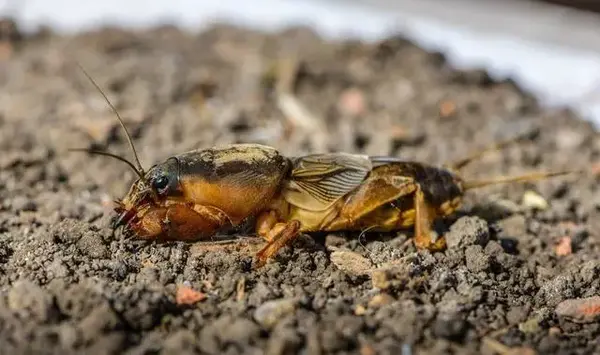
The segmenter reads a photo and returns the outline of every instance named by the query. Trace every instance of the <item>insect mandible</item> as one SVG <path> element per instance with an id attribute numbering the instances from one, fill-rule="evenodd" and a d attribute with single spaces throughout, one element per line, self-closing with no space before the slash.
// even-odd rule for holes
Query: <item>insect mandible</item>
<path id="1" fill-rule="evenodd" d="M 283 156 L 275 148 L 258 144 L 235 144 L 191 151 L 171 157 L 147 170 L 142 168 L 131 137 L 121 117 L 102 90 L 80 65 L 82 71 L 102 95 L 115 114 L 126 135 L 135 159 L 135 164 L 122 157 L 107 152 L 82 149 L 73 150 L 108 156 L 127 163 L 139 176 L 123 199 L 117 200 L 115 210 L 119 214 L 113 228 L 124 227 L 141 239 L 193 241 L 206 240 L 225 228 L 236 227 L 253 217 L 256 234 L 266 240 L 266 245 L 256 254 L 256 266 L 262 266 L 281 249 L 303 233 L 312 232 L 361 231 L 388 232 L 412 227 L 414 231 L 414 244 L 418 249 L 441 250 L 445 248 L 445 237 L 435 238 L 431 226 L 436 219 L 448 217 L 460 207 L 464 193 L 475 188 L 502 183 L 531 181 L 574 173 L 574 171 L 540 172 L 519 176 L 474 181 L 464 180 L 459 174 L 460 169 L 487 152 L 499 149 L 516 139 L 499 143 L 474 155 L 443 167 L 439 167 L 389 156 L 373 156 L 343 153 L 328 153 L 289 157 Z"/>

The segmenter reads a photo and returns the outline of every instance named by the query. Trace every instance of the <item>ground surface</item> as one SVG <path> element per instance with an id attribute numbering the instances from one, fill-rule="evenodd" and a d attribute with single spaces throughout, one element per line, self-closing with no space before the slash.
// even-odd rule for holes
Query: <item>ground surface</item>
<path id="1" fill-rule="evenodd" d="M 538 183 L 486 188 L 469 194 L 460 216 L 439 225 L 452 248 L 442 253 L 417 252 L 408 240 L 410 232 L 387 235 L 340 234 L 302 238 L 260 270 L 251 270 L 252 253 L 261 245 L 250 241 L 227 246 L 147 243 L 112 235 L 110 201 L 123 195 L 135 176 L 119 161 L 65 152 L 67 148 L 92 146 L 131 156 L 112 114 L 75 64 L 78 60 L 104 88 L 130 126 L 143 163 L 147 166 L 178 152 L 223 143 L 252 141 L 274 145 L 289 155 L 326 150 L 387 154 L 434 163 L 451 161 L 523 130 L 533 130 L 532 139 L 486 157 L 464 170 L 468 177 L 523 173 L 535 169 L 588 169 L 600 159 L 600 140 L 591 127 L 566 111 L 546 112 L 509 82 L 491 83 L 483 72 L 455 73 L 447 67 L 440 55 L 428 53 L 398 38 L 376 44 L 326 43 L 305 29 L 292 30 L 273 36 L 222 26 L 197 35 L 183 34 L 169 27 L 137 34 L 112 29 L 65 39 L 44 33 L 2 44 L 0 114 L 0 343 L 4 353 L 155 353 L 283 354 L 356 353 L 365 354 L 490 353 L 523 347 L 520 353 L 598 353 L 599 323 L 575 323 L 554 311 L 562 300 L 598 295 L 600 291 L 600 194 L 597 176 L 559 178 Z M 289 105 L 277 106 L 276 83 L 284 83 L 285 66 L 296 56 L 300 62 L 290 85 L 281 84 L 311 113 L 296 113 Z M 205 299 L 191 304 L 182 298 L 188 286 L 187 296 Z"/>

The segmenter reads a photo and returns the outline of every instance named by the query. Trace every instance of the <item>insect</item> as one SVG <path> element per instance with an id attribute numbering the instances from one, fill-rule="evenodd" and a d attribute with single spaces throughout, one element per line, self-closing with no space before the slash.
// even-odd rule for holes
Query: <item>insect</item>
<path id="1" fill-rule="evenodd" d="M 532 174 L 475 181 L 464 180 L 459 174 L 460 169 L 487 152 L 499 149 L 514 140 L 505 141 L 469 157 L 444 167 L 439 167 L 392 157 L 337 153 L 314 154 L 296 157 L 285 157 L 272 147 L 256 144 L 236 144 L 191 151 L 174 156 L 144 171 L 130 136 L 120 115 L 99 87 L 84 70 L 87 77 L 101 93 L 114 112 L 126 135 L 135 159 L 135 164 L 122 157 L 107 152 L 76 149 L 111 157 L 127 163 L 136 173 L 138 177 L 124 198 L 116 201 L 117 218 L 114 227 L 125 227 L 142 239 L 195 241 L 206 240 L 222 229 L 238 226 L 252 218 L 256 234 L 266 240 L 266 244 L 256 255 L 257 266 L 261 266 L 281 249 L 303 233 L 321 231 L 329 232 L 370 230 L 384 232 L 413 227 L 415 246 L 420 249 L 441 250 L 445 248 L 445 238 L 433 238 L 432 223 L 438 218 L 448 217 L 460 207 L 464 193 L 472 189 L 495 184 L 522 181 L 531 181 L 572 173 L 568 171 Z"/>

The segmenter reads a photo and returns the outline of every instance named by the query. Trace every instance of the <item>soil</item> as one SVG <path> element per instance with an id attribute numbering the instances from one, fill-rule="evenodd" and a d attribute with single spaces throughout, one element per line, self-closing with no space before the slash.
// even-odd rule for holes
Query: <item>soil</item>
<path id="1" fill-rule="evenodd" d="M 200 33 L 186 33 L 168 26 L 138 32 L 112 28 L 66 37 L 46 29 L 38 33 L 18 35 L 16 27 L 6 26 L 1 47 L 0 144 L 0 345 L 4 353 L 53 353 L 362 354 L 387 354 L 600 353 L 600 323 L 572 321 L 554 312 L 561 301 L 600 294 L 600 194 L 598 172 L 600 138 L 591 125 L 567 110 L 542 108 L 511 81 L 493 82 L 482 70 L 455 72 L 439 53 L 430 53 L 397 36 L 375 43 L 324 40 L 306 28 L 292 28 L 273 35 L 220 24 Z M 131 159 L 131 151 L 113 114 L 76 64 L 80 63 L 104 89 L 131 129 L 142 163 L 147 166 L 189 149 L 239 142 L 269 143 L 289 156 L 319 151 L 341 151 L 394 156 L 436 164 L 451 162 L 525 130 L 533 132 L 529 139 L 485 156 L 463 170 L 467 178 L 482 178 L 540 170 L 586 169 L 586 174 L 528 183 L 495 186 L 469 192 L 459 213 L 436 226 L 448 239 L 448 250 L 434 253 L 414 249 L 411 230 L 394 233 L 343 233 L 303 236 L 261 269 L 252 268 L 253 254 L 262 244 L 246 233 L 238 244 L 145 242 L 111 231 L 112 200 L 124 195 L 136 175 L 125 164 L 109 158 L 66 151 L 75 147 L 106 149 Z M 298 113 L 277 103 L 277 83 L 285 83 L 282 68 L 298 60 L 286 89 L 308 112 Z"/>

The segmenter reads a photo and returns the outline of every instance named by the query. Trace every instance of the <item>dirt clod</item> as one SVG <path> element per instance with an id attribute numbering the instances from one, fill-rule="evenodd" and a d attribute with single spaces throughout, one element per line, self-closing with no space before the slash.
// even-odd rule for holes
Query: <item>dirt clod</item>
<path id="1" fill-rule="evenodd" d="M 473 272 L 480 272 L 488 270 L 490 266 L 490 256 L 483 252 L 483 248 L 479 245 L 472 245 L 467 247 L 466 252 L 465 250 L 466 265 L 469 270 Z"/>
<path id="2" fill-rule="evenodd" d="M 478 217 L 461 217 L 451 226 L 450 230 L 446 235 L 447 246 L 451 249 L 462 248 L 473 245 L 477 245 L 485 247 L 489 239 L 489 228 L 486 221 Z"/>
<path id="3" fill-rule="evenodd" d="M 21 314 L 21 316 L 33 318 L 43 322 L 48 320 L 53 310 L 53 303 L 52 296 L 37 285 L 29 281 L 23 280 L 17 282 L 12 286 L 7 295 L 7 304 L 9 309 L 14 312 Z"/>
<path id="4" fill-rule="evenodd" d="M 254 319 L 262 326 L 267 328 L 271 328 L 287 315 L 291 313 L 296 309 L 299 300 L 293 299 L 280 299 L 266 302 L 257 308 L 254 314 Z"/>
<path id="5" fill-rule="evenodd" d="M 464 338 L 468 327 L 466 322 L 461 315 L 455 315 L 453 316 L 442 316 L 437 318 L 433 328 L 435 335 L 449 340 L 460 341 Z"/>
<path id="6" fill-rule="evenodd" d="M 331 261 L 335 264 L 337 268 L 348 274 L 353 275 L 364 275 L 368 274 L 371 270 L 373 265 L 370 260 L 357 253 L 350 251 L 343 251 L 339 250 L 331 253 L 330 256 Z"/>

